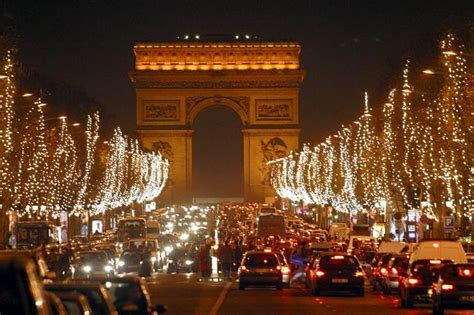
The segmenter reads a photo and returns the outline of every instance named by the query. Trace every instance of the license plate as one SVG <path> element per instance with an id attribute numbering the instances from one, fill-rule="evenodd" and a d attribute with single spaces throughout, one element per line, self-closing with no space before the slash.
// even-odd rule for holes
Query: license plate
<path id="1" fill-rule="evenodd" d="M 332 283 L 348 283 L 348 279 L 338 278 L 334 278 L 333 280 L 332 278 Z"/>
<path id="2" fill-rule="evenodd" d="M 460 296 L 459 300 L 462 301 L 474 302 L 474 296 Z"/>

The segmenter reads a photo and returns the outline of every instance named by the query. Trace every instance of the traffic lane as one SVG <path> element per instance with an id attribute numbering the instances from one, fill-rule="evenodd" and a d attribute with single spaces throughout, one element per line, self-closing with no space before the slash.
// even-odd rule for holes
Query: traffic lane
<path id="1" fill-rule="evenodd" d="M 179 314 L 193 314 L 198 315 L 203 314 L 208 315 L 218 299 L 225 286 L 225 282 L 200 282 L 198 274 L 165 274 L 161 273 L 155 274 L 146 280 L 153 304 L 165 304 L 168 310 L 166 314 L 172 315 Z"/>
<path id="2" fill-rule="evenodd" d="M 320 314 L 364 315 L 371 314 L 396 315 L 406 314 L 409 315 L 422 315 L 431 314 L 431 307 L 427 304 L 423 305 L 421 304 L 412 309 L 401 309 L 399 306 L 399 301 L 397 296 L 385 296 L 366 287 L 366 295 L 363 297 L 357 297 L 348 293 L 333 293 L 329 292 L 317 297 L 311 296 L 307 290 L 302 286 L 296 288 L 286 289 L 279 291 L 272 288 L 250 288 L 243 291 L 239 290 L 236 283 L 231 287 L 223 304 L 218 314 L 224 315 L 235 314 Z M 473 315 L 472 309 L 468 311 L 447 311 L 448 314 L 465 315 Z"/>

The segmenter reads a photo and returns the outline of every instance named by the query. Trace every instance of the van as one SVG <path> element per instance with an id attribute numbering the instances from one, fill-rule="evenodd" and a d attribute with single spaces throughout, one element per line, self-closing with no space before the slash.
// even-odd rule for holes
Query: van
<path id="1" fill-rule="evenodd" d="M 449 259 L 456 263 L 467 263 L 467 259 L 466 254 L 463 248 L 461 243 L 457 240 L 449 240 L 443 239 L 439 240 L 433 239 L 422 239 L 415 248 L 410 258 L 409 264 L 417 260 L 424 259 Z"/>

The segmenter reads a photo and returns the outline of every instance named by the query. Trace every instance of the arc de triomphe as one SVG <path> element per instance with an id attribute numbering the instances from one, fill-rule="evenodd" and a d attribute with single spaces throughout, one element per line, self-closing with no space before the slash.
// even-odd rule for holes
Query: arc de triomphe
<path id="1" fill-rule="evenodd" d="M 183 40 L 178 42 L 158 43 L 153 42 L 137 43 L 134 47 L 135 59 L 135 69 L 129 73 L 136 90 L 136 117 L 138 135 L 144 146 L 151 150 L 160 149 L 171 161 L 170 181 L 160 199 L 165 203 L 191 202 L 192 196 L 192 127 L 194 119 L 203 109 L 217 105 L 227 106 L 237 113 L 242 122 L 244 165 L 244 200 L 262 202 L 268 197 L 276 195 L 269 182 L 267 161 L 284 156 L 291 150 L 299 149 L 299 89 L 304 77 L 304 71 L 300 69 L 299 55 L 301 48 L 297 42 L 262 42 L 248 41 L 204 42 Z"/>

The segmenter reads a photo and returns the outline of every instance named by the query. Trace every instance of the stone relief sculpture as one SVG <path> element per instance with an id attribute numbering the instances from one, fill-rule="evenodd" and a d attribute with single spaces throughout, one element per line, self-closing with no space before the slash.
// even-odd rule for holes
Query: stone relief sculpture
<path id="1" fill-rule="evenodd" d="M 270 185 L 270 168 L 267 164 L 269 161 L 284 157 L 288 155 L 288 147 L 282 139 L 278 137 L 272 137 L 269 141 L 265 142 L 266 141 L 261 140 L 261 151 L 263 156 L 261 165 L 260 170 L 262 174 L 263 181 L 262 184 L 266 185 Z"/>

